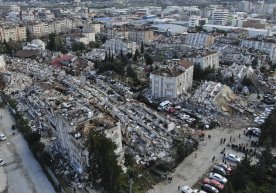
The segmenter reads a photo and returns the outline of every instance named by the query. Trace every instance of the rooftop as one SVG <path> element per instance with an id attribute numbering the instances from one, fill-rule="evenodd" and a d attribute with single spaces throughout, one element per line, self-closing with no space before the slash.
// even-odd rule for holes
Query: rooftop
<path id="1" fill-rule="evenodd" d="M 187 69 L 193 66 L 194 65 L 190 62 L 185 60 L 181 60 L 177 62 L 177 63 L 163 68 L 161 67 L 153 72 L 151 73 L 153 74 L 162 76 L 171 77 L 176 77 L 180 75 L 186 71 L 186 69 Z"/>
<path id="2" fill-rule="evenodd" d="M 206 50 L 196 50 L 186 53 L 185 54 L 185 58 L 192 58 L 199 57 L 203 57 L 217 53 L 216 51 Z"/>

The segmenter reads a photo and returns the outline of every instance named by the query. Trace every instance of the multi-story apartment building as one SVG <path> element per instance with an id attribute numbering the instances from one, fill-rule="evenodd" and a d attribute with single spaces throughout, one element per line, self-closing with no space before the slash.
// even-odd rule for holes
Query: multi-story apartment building
<path id="1" fill-rule="evenodd" d="M 252 48 L 254 49 L 263 51 L 267 53 L 272 61 L 275 63 L 276 61 L 276 41 L 275 39 L 271 39 L 260 37 L 257 37 L 255 38 L 242 39 L 241 42 L 241 47 Z"/>
<path id="2" fill-rule="evenodd" d="M 107 40 L 103 46 L 104 48 L 105 49 L 116 55 L 121 53 L 121 51 L 125 54 L 130 53 L 135 54 L 136 49 L 138 49 L 137 43 L 136 42 L 128 41 L 124 41 L 120 39 L 116 38 L 108 40 Z"/>
<path id="3" fill-rule="evenodd" d="M 154 29 L 146 26 L 139 27 L 132 25 L 123 25 L 121 26 L 114 26 L 107 28 L 107 37 L 110 39 L 117 37 L 120 38 L 129 39 L 127 40 L 138 42 L 136 43 L 147 42 L 152 41 L 154 38 Z"/>
<path id="4" fill-rule="evenodd" d="M 151 73 L 150 77 L 151 81 L 151 88 L 152 96 L 155 98 L 167 98 L 172 99 L 176 98 L 181 95 L 187 93 L 188 88 L 192 87 L 194 65 L 190 62 L 185 60 L 181 60 L 171 67 L 167 68 L 160 68 L 157 70 Z"/>
<path id="5" fill-rule="evenodd" d="M 7 42 L 11 40 L 16 41 L 22 41 L 26 40 L 27 36 L 26 32 L 26 28 L 25 26 L 13 25 L 6 25 L 1 27 L 0 28 L 0 42 L 4 42 L 5 41 Z"/>
<path id="6" fill-rule="evenodd" d="M 186 38 L 185 40 L 185 44 L 192 46 L 204 46 L 209 47 L 213 45 L 215 41 L 215 38 L 212 36 L 205 33 L 188 33 Z"/>
<path id="7" fill-rule="evenodd" d="M 72 19 L 68 18 L 63 18 L 65 19 L 57 19 L 52 21 L 46 22 L 34 22 L 29 24 L 28 27 L 28 28 L 33 35 L 37 37 L 39 37 L 47 35 L 51 33 L 56 33 L 67 32 L 71 30 L 76 28 L 76 21 Z"/>
<path id="8" fill-rule="evenodd" d="M 222 9 L 218 9 L 214 11 L 213 14 L 213 24 L 218 25 L 224 25 L 226 24 L 226 20 L 228 16 L 229 12 L 228 10 Z"/>
<path id="9" fill-rule="evenodd" d="M 186 54 L 185 59 L 193 63 L 194 65 L 202 70 L 209 68 L 213 68 L 215 69 L 219 67 L 219 56 L 217 52 L 213 51 L 203 51 L 197 50 L 199 51 L 196 51 Z"/>

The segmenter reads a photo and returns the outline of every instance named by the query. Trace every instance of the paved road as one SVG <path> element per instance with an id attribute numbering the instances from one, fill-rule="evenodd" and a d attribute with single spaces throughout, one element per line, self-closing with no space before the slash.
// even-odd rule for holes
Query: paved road
<path id="1" fill-rule="evenodd" d="M 249 142 L 249 138 L 247 138 L 242 134 L 244 130 L 240 129 L 236 129 L 232 128 L 231 129 L 223 128 L 219 128 L 207 131 L 204 133 L 212 135 L 211 139 L 207 139 L 199 144 L 198 150 L 194 153 L 189 156 L 177 167 L 175 171 L 172 175 L 172 179 L 173 179 L 171 183 L 163 182 L 156 185 L 153 190 L 150 190 L 149 193 L 179 193 L 178 186 L 183 187 L 185 184 L 191 187 L 195 185 L 211 168 L 214 163 L 212 161 L 212 157 L 215 156 L 216 158 L 215 162 L 222 162 L 223 155 L 220 153 L 225 146 L 226 150 L 226 153 L 233 153 L 239 157 L 243 157 L 243 153 L 238 153 L 231 149 L 226 147 L 226 144 L 230 141 L 230 136 L 235 137 L 235 144 Z M 220 145 L 220 138 L 227 138 L 225 145 Z M 241 138 L 239 140 L 239 134 L 241 134 Z M 198 155 L 195 158 L 195 153 Z"/>
<path id="2" fill-rule="evenodd" d="M 17 132 L 13 137 L 11 127 L 14 121 L 10 114 L 8 110 L 1 108 L 0 111 L 0 115 L 3 117 L 0 120 L 0 133 L 4 133 L 7 137 L 7 140 L 3 142 L 0 142 L 0 158 L 5 160 L 6 164 L 4 167 L 0 166 L 0 193 L 56 193 L 51 184 L 48 180 L 42 169 L 39 164 L 33 156 L 27 144 L 22 135 Z"/>

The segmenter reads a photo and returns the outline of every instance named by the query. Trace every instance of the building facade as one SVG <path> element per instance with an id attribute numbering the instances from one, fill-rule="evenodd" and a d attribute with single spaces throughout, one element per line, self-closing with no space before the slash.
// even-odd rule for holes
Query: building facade
<path id="1" fill-rule="evenodd" d="M 202 46 L 209 47 L 214 44 L 215 40 L 216 39 L 212 36 L 205 33 L 188 33 L 186 38 L 185 40 L 185 44 L 192 46 Z"/>
<path id="2" fill-rule="evenodd" d="M 0 42 L 5 42 L 3 41 L 9 42 L 10 40 L 17 41 L 23 41 L 27 39 L 26 28 L 25 26 L 14 25 L 10 26 L 0 27 Z"/>
<path id="3" fill-rule="evenodd" d="M 217 52 L 207 51 L 209 52 L 202 52 L 192 53 L 192 54 L 185 57 L 185 59 L 193 63 L 194 63 L 195 67 L 200 68 L 198 69 L 204 70 L 208 68 L 213 68 L 215 69 L 219 67 L 219 56 Z"/>
<path id="4" fill-rule="evenodd" d="M 188 61 L 182 60 L 178 62 L 178 64 L 171 69 L 165 68 L 167 69 L 160 69 L 152 73 L 151 73 L 150 77 L 151 81 L 151 88 L 152 96 L 155 98 L 165 98 L 174 99 L 183 94 L 187 93 L 187 91 L 192 85 L 193 77 L 193 73 L 194 67 L 192 63 Z"/>
<path id="5" fill-rule="evenodd" d="M 213 12 L 213 24 L 218 25 L 224 25 L 226 24 L 226 20 L 228 16 L 229 13 L 228 10 L 218 10 L 220 9 L 216 10 Z"/>
<path id="6" fill-rule="evenodd" d="M 108 40 L 107 40 L 103 46 L 104 48 L 105 49 L 116 55 L 121 53 L 122 50 L 123 54 L 132 53 L 134 56 L 136 49 L 138 49 L 137 43 L 135 42 L 128 41 L 124 41 L 120 39 L 116 38 Z"/>
<path id="7" fill-rule="evenodd" d="M 30 33 L 36 37 L 46 36 L 47 35 L 51 33 L 56 33 L 58 34 L 62 32 L 66 32 L 71 31 L 71 30 L 76 28 L 77 24 L 75 20 L 73 19 L 67 18 L 63 18 L 65 19 L 57 19 L 53 21 L 45 22 L 38 22 L 30 23 L 28 26 Z"/>
<path id="8" fill-rule="evenodd" d="M 262 51 L 266 52 L 269 56 L 271 60 L 275 63 L 276 61 L 276 44 L 275 40 L 263 39 L 253 38 L 249 38 L 247 39 L 242 39 L 241 42 L 241 47 L 251 48 Z"/>

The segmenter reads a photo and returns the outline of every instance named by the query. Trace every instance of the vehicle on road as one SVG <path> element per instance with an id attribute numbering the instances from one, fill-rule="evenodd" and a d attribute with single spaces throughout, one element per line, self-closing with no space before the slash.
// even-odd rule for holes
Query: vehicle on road
<path id="1" fill-rule="evenodd" d="M 241 162 L 241 159 L 237 156 L 233 154 L 227 153 L 226 152 L 224 159 L 231 162 L 236 163 L 236 164 Z"/>
<path id="2" fill-rule="evenodd" d="M 207 184 L 203 184 L 201 187 L 201 189 L 209 193 L 219 193 L 219 190 L 211 185 Z"/>
<path id="3" fill-rule="evenodd" d="M 215 173 L 217 173 L 225 177 L 227 177 L 228 174 L 227 173 L 224 169 L 225 168 L 223 168 L 219 166 L 215 166 L 217 165 L 214 166 L 212 171 Z"/>
<path id="4" fill-rule="evenodd" d="M 0 159 L 0 164 L 1 166 L 5 165 L 5 163 L 3 159 Z"/>
<path id="5" fill-rule="evenodd" d="M 2 133 L 0 133 L 0 139 L 1 141 L 5 141 L 7 139 L 5 135 Z"/>
<path id="6" fill-rule="evenodd" d="M 208 184 L 213 186 L 219 190 L 222 190 L 224 187 L 224 185 L 218 181 L 214 179 L 206 178 L 203 180 L 203 184 Z"/>
<path id="7" fill-rule="evenodd" d="M 212 173 L 214 172 L 211 173 L 207 176 L 211 179 L 217 180 L 218 181 L 223 184 L 227 183 L 227 179 L 221 175 L 216 173 Z"/>

